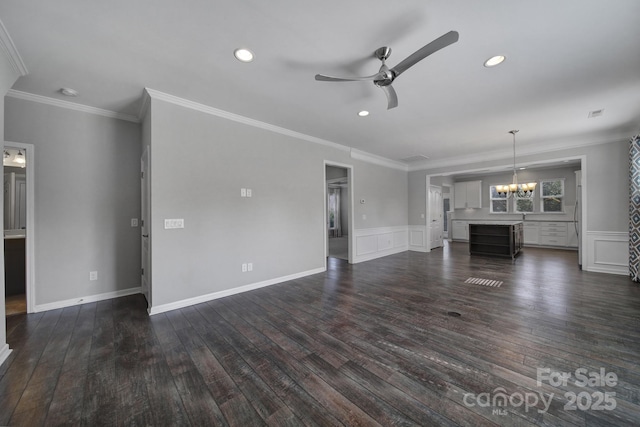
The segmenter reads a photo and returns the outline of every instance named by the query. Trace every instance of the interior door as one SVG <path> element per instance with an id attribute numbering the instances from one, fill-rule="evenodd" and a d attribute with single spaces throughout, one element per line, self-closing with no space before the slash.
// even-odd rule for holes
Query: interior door
<path id="1" fill-rule="evenodd" d="M 430 234 L 430 249 L 431 249 L 443 246 L 443 215 L 444 209 L 443 205 L 442 188 L 438 186 L 430 186 L 429 191 L 429 216 L 430 224 L 429 222 Z"/>
<path id="2" fill-rule="evenodd" d="M 151 292 L 151 281 L 150 258 L 151 254 L 150 243 L 150 229 L 151 229 L 149 208 L 150 204 L 150 191 L 148 175 L 149 163 L 149 148 L 146 146 L 141 159 L 141 235 L 141 290 L 147 301 L 148 307 L 152 307 Z"/>

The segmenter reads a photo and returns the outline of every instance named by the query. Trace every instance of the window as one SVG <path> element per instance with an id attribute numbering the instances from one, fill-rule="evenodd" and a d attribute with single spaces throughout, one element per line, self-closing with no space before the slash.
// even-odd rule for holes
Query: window
<path id="1" fill-rule="evenodd" d="M 530 213 L 534 212 L 534 197 L 513 197 L 513 201 L 510 202 L 511 199 L 507 198 L 506 194 L 499 195 L 495 186 L 490 186 L 490 213 Z"/>
<path id="2" fill-rule="evenodd" d="M 515 205 L 515 211 L 519 213 L 529 213 L 534 212 L 534 197 L 529 197 L 525 198 L 515 197 L 514 203 Z"/>
<path id="3" fill-rule="evenodd" d="M 541 212 L 550 213 L 563 213 L 564 179 L 554 179 L 552 180 L 542 180 L 540 184 L 541 208 Z"/>
<path id="4" fill-rule="evenodd" d="M 490 213 L 508 213 L 508 203 L 507 199 L 506 194 L 499 195 L 497 191 L 495 186 L 490 186 Z"/>

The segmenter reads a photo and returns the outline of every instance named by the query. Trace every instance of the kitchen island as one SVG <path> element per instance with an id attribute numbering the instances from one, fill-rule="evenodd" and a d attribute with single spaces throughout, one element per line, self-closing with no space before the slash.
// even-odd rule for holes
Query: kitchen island
<path id="1" fill-rule="evenodd" d="M 511 221 L 491 222 L 489 221 L 485 223 L 473 223 L 469 224 L 469 251 L 471 255 L 485 255 L 510 257 L 513 259 L 521 252 L 523 241 L 523 221 Z"/>

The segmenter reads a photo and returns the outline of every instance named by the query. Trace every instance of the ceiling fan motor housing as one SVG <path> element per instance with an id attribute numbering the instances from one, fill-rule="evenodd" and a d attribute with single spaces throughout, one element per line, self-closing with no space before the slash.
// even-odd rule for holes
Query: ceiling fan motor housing
<path id="1" fill-rule="evenodd" d="M 375 85 L 380 87 L 389 85 L 394 81 L 395 75 L 392 70 L 390 70 L 384 63 L 379 70 L 379 74 L 375 77 L 373 81 Z"/>

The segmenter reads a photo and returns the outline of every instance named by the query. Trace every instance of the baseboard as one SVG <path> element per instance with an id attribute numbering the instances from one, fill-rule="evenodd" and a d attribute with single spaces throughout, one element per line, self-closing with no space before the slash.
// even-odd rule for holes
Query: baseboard
<path id="1" fill-rule="evenodd" d="M 63 308 L 88 303 L 101 301 L 141 293 L 141 287 L 137 286 L 132 288 L 88 296 L 50 303 L 45 304 L 35 305 L 35 309 L 34 312 L 39 312 Z"/>
<path id="2" fill-rule="evenodd" d="M 0 350 L 0 366 L 6 361 L 12 351 L 7 343 L 5 343 Z"/>
<path id="3" fill-rule="evenodd" d="M 325 272 L 326 268 L 323 267 L 315 269 L 263 281 L 225 290 L 203 295 L 174 302 L 151 307 L 148 308 L 149 315 L 154 315 L 198 304 L 233 295 L 246 292 L 257 289 L 300 278 L 319 273 Z"/>

